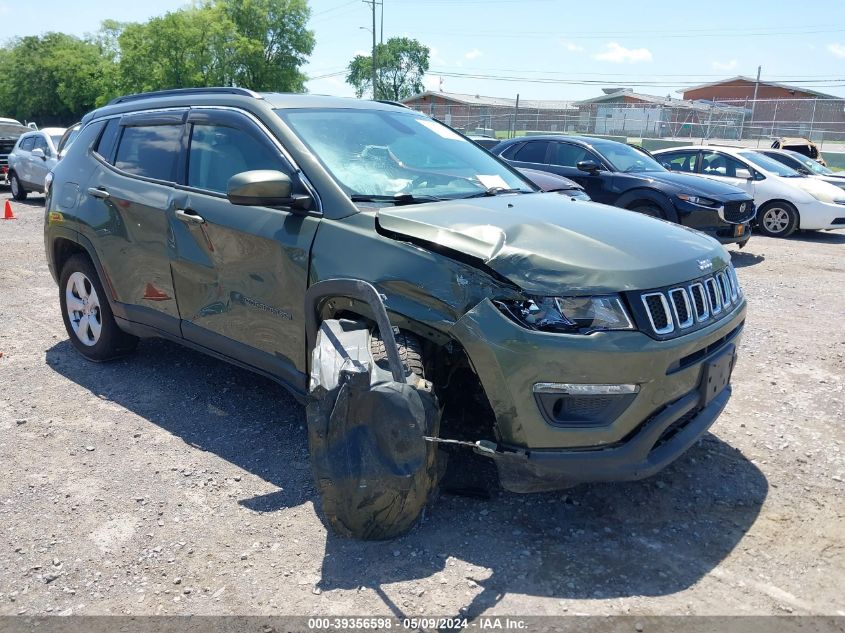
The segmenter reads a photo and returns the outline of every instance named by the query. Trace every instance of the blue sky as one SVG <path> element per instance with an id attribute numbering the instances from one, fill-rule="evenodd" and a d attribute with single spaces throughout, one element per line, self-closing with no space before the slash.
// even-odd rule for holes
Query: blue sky
<path id="1" fill-rule="evenodd" d="M 431 48 L 431 68 L 426 79 L 427 87 L 454 92 L 529 99 L 580 99 L 598 95 L 602 86 L 631 86 L 643 93 L 677 96 L 676 89 L 740 74 L 755 75 L 758 64 L 763 66 L 763 78 L 785 83 L 818 82 L 810 88 L 845 97 L 845 1 L 825 0 L 808 3 L 798 12 L 796 3 L 711 0 L 705 3 L 647 0 L 639 3 L 548 0 L 384 0 L 384 37 L 413 36 Z M 13 37 L 59 30 L 80 35 L 95 30 L 102 19 L 137 21 L 184 6 L 184 0 L 151 0 L 129 3 L 100 0 L 56 1 L 0 0 L 0 42 Z M 312 0 L 312 21 L 317 44 L 306 71 L 314 79 L 307 84 L 310 92 L 352 96 L 341 72 L 355 54 L 369 52 L 371 45 L 371 12 L 361 0 Z"/>

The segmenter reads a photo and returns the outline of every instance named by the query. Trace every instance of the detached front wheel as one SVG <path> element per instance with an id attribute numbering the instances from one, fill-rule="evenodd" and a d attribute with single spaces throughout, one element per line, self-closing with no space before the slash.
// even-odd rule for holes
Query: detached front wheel
<path id="1" fill-rule="evenodd" d="M 417 523 L 431 495 L 435 492 L 438 480 L 437 445 L 424 440 L 426 436 L 436 436 L 439 431 L 440 412 L 430 384 L 424 380 L 420 343 L 413 335 L 401 331 L 396 337 L 400 355 L 406 368 L 406 382 L 395 382 L 386 368 L 386 354 L 383 342 L 365 329 L 350 329 L 338 321 L 327 321 L 321 326 L 312 358 L 312 381 L 307 412 L 312 467 L 325 519 L 335 533 L 347 537 L 370 540 L 390 539 L 404 534 Z M 350 363 L 350 357 L 362 362 Z"/>

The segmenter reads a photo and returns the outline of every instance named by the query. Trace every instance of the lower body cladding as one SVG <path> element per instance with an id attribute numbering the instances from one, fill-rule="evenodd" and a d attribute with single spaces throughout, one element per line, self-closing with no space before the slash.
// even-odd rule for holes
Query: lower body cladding
<path id="1" fill-rule="evenodd" d="M 516 493 L 558 489 L 584 482 L 639 480 L 654 474 L 682 455 L 714 422 L 730 399 L 730 378 L 746 312 L 744 301 L 721 320 L 692 334 L 665 341 L 656 341 L 639 332 L 600 332 L 589 335 L 568 335 L 527 330 L 506 317 L 490 302 L 485 300 L 461 319 L 452 332 L 466 350 L 495 413 L 498 445 L 479 445 L 478 451 L 494 460 L 503 487 Z"/>

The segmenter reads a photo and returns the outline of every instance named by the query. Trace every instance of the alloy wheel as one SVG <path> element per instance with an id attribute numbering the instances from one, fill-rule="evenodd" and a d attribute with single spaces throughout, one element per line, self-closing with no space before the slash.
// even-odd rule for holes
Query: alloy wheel
<path id="1" fill-rule="evenodd" d="M 767 210 L 764 214 L 762 219 L 765 229 L 772 234 L 778 234 L 784 232 L 790 224 L 790 217 L 788 211 L 782 208 L 776 207 Z"/>
<path id="2" fill-rule="evenodd" d="M 68 279 L 65 292 L 66 307 L 68 319 L 74 332 L 80 341 L 87 346 L 92 347 L 99 341 L 102 329 L 102 317 L 99 297 L 90 279 L 84 274 L 80 272 L 74 272 Z"/>

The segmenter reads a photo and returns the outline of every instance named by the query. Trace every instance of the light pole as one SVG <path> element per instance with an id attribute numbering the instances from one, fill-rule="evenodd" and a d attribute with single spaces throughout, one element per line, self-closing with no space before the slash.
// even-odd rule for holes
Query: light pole
<path id="1" fill-rule="evenodd" d="M 371 68 L 372 73 L 371 77 L 372 87 L 372 99 L 376 100 L 376 79 L 377 75 L 376 66 L 376 39 L 375 22 L 372 31 L 370 28 L 361 26 L 357 28 L 372 33 L 373 44 L 372 45 Z M 373 14 L 375 17 L 375 12 Z"/>

